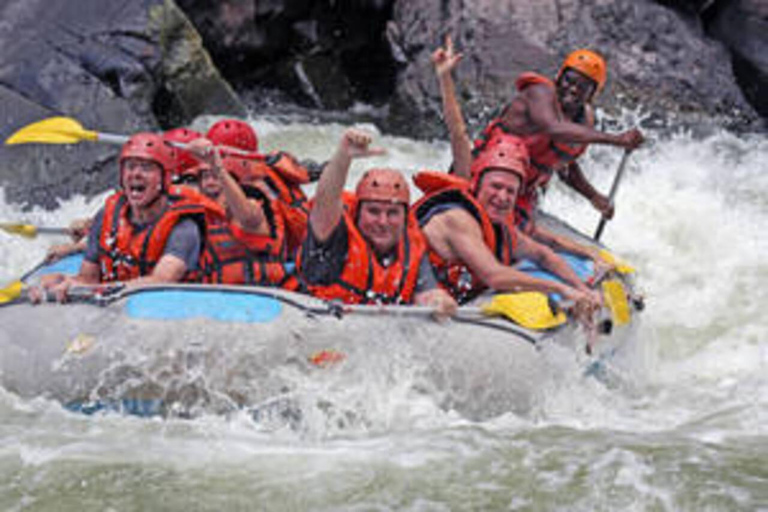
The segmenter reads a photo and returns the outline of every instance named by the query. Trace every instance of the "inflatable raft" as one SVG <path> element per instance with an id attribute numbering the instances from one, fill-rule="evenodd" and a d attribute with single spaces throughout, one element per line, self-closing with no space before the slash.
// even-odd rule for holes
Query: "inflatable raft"
<path id="1" fill-rule="evenodd" d="M 539 350 L 548 343 L 566 344 L 581 352 L 584 346 L 571 321 L 550 329 L 529 330 L 504 317 L 492 316 L 475 308 L 461 308 L 456 319 L 440 323 L 421 308 L 399 306 L 350 308 L 300 294 L 268 288 L 179 284 L 103 290 L 76 295 L 72 303 L 31 305 L 23 297 L 0 306 L 0 382 L 5 389 L 26 398 L 41 396 L 57 400 L 72 410 L 89 413 L 107 409 L 142 415 L 190 416 L 248 410 L 262 421 L 267 411 L 295 422 L 300 416 L 301 391 L 314 390 L 313 407 L 318 403 L 317 390 L 346 389 L 375 381 L 385 385 L 406 381 L 413 392 L 428 394 L 440 406 L 476 420 L 510 412 L 525 413 L 537 399 L 537 378 L 548 370 Z M 614 283 L 625 297 L 622 308 L 607 314 L 611 334 L 601 336 L 590 362 L 610 357 L 630 329 L 637 304 L 629 275 L 603 276 L 603 283 Z M 31 272 L 23 280 L 27 285 L 52 272 L 77 273 L 82 256 L 75 255 Z M 593 276 L 592 262 L 565 254 L 570 266 L 585 280 Z M 520 269 L 546 279 L 556 278 L 527 261 Z"/>

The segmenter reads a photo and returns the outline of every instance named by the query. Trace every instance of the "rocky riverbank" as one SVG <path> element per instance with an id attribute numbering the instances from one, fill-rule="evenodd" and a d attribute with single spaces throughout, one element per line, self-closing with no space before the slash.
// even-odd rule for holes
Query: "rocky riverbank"
<path id="1" fill-rule="evenodd" d="M 202 113 L 244 115 L 244 103 L 259 115 L 292 112 L 343 121 L 371 116 L 385 131 L 416 137 L 442 137 L 445 133 L 439 118 L 439 94 L 428 56 L 448 33 L 466 56 L 455 77 L 467 115 L 477 125 L 510 96 L 515 75 L 528 69 L 554 75 L 563 56 L 576 47 L 596 48 L 606 56 L 610 70 L 609 83 L 599 103 L 605 110 L 639 106 L 657 119 L 676 119 L 691 123 L 705 122 L 742 130 L 759 129 L 768 114 L 765 93 L 768 74 L 768 8 L 758 0 L 473 0 L 406 0 L 267 0 L 177 0 L 111 1 L 83 0 L 75 10 L 67 0 L 9 0 L 0 10 L 3 20 L 13 20 L 0 26 L 0 43 L 4 49 L 0 71 L 1 136 L 5 137 L 22 125 L 54 114 L 74 116 L 90 128 L 119 133 L 183 125 Z M 114 148 L 92 145 L 71 147 L 17 147 L 0 149 L 0 182 L 11 200 L 54 207 L 57 197 L 102 191 L 114 183 Z"/>

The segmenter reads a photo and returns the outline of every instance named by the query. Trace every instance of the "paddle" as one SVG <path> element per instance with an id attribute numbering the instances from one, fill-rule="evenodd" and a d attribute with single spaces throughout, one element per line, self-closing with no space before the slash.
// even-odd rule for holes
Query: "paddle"
<path id="1" fill-rule="evenodd" d="M 98 142 L 116 145 L 124 145 L 130 137 L 123 135 L 111 134 L 85 129 L 80 122 L 72 118 L 60 116 L 48 118 L 22 127 L 5 140 L 5 145 L 14 145 L 32 143 L 55 144 L 74 144 L 86 141 L 91 142 Z M 247 159 L 258 160 L 263 160 L 265 156 L 257 153 L 249 152 L 227 146 L 218 146 L 223 154 L 227 154 Z M 176 142 L 169 142 L 172 146 L 182 149 L 187 149 L 187 144 Z"/>
<path id="2" fill-rule="evenodd" d="M 551 329 L 567 323 L 567 317 L 559 307 L 557 312 L 553 312 L 547 295 L 537 292 L 523 292 L 519 293 L 497 294 L 489 302 L 479 307 L 462 306 L 457 312 L 456 319 L 463 320 L 485 316 L 501 316 L 524 328 L 537 331 Z M 381 314 L 399 314 L 403 315 L 426 316 L 435 314 L 435 309 L 425 306 L 391 306 L 385 305 L 373 306 L 338 305 L 337 314 L 352 313 Z"/>
<path id="3" fill-rule="evenodd" d="M 26 238 L 33 239 L 39 234 L 64 235 L 70 235 L 70 229 L 62 227 L 48 227 L 36 226 L 31 224 L 15 223 L 0 223 L 0 229 L 11 234 L 19 235 Z"/>
<path id="4" fill-rule="evenodd" d="M 77 120 L 66 117 L 52 117 L 28 125 L 20 129 L 6 139 L 5 144 L 10 145 L 32 143 L 61 144 L 73 144 L 85 141 L 99 142 L 122 146 L 128 140 L 128 136 L 96 132 L 84 128 Z"/>
<path id="5" fill-rule="evenodd" d="M 609 204 L 613 205 L 614 203 L 615 196 L 624 173 L 631 150 L 625 150 L 616 173 L 616 175 L 612 184 L 608 198 Z M 605 216 L 602 216 L 595 233 L 594 238 L 595 241 L 599 241 L 601 235 L 608 220 Z"/>

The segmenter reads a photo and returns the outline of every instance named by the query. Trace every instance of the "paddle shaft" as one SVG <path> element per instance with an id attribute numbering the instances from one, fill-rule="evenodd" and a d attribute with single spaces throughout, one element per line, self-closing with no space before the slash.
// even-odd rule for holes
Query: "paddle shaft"
<path id="1" fill-rule="evenodd" d="M 38 226 L 35 231 L 39 234 L 63 235 L 69 235 L 70 233 L 69 228 L 61 227 L 46 227 Z"/>
<path id="2" fill-rule="evenodd" d="M 630 150 L 625 150 L 613 181 L 608 198 L 609 204 L 613 205 L 617 191 L 623 176 L 629 156 L 631 152 Z M 599 241 L 605 226 L 609 220 L 603 215 L 601 218 L 596 230 L 594 237 L 593 237 L 595 241 Z"/>
<path id="3" fill-rule="evenodd" d="M 251 160 L 257 160 L 264 159 L 263 155 L 256 153 L 244 151 L 230 146 L 219 146 L 223 154 Z M 122 146 L 129 140 L 129 136 L 108 133 L 96 132 L 97 137 L 95 141 L 107 144 Z M 185 150 L 188 149 L 188 144 L 180 142 L 170 141 L 167 143 L 176 148 Z"/>
<path id="4" fill-rule="evenodd" d="M 97 141 L 108 144 L 120 146 L 124 145 L 129 139 L 129 137 L 124 135 L 112 134 L 107 133 L 97 132 Z"/>

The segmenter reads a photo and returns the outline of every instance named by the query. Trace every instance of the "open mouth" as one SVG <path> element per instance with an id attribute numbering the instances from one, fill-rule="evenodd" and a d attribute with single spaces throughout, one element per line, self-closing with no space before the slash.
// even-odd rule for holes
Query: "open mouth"
<path id="1" fill-rule="evenodd" d="M 147 188 L 145 184 L 136 183 L 128 186 L 127 189 L 129 197 L 135 198 L 139 198 L 143 196 Z"/>

